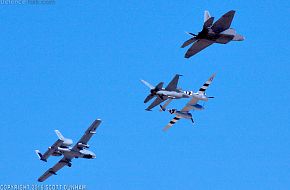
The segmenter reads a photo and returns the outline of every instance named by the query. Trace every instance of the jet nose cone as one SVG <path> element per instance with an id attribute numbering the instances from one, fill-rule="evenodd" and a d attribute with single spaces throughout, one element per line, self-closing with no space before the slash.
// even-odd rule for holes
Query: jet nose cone
<path id="1" fill-rule="evenodd" d="M 94 154 L 92 154 L 92 159 L 95 159 L 96 157 L 96 155 Z"/>

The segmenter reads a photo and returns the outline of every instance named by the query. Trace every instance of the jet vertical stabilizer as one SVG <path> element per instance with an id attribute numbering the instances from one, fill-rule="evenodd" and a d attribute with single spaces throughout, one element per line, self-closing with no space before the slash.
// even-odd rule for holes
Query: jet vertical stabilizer
<path id="1" fill-rule="evenodd" d="M 39 150 L 35 150 L 36 153 L 40 160 L 47 162 L 47 160 L 43 158 L 43 156 Z"/>
<path id="2" fill-rule="evenodd" d="M 64 137 L 60 132 L 61 131 L 55 130 L 56 135 L 57 135 L 60 140 L 64 141 L 65 138 Z"/>
<path id="3" fill-rule="evenodd" d="M 204 23 L 210 18 L 211 18 L 209 11 L 206 10 L 204 13 Z"/>
<path id="4" fill-rule="evenodd" d="M 73 144 L 73 141 L 70 139 L 64 137 L 60 132 L 61 131 L 55 130 L 55 132 L 59 139 L 60 140 L 62 141 L 62 146 L 63 146 L 67 147 Z"/>

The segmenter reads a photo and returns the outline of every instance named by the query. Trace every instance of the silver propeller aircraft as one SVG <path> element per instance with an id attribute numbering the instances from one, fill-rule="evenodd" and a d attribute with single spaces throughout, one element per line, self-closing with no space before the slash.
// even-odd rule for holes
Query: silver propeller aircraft
<path id="1" fill-rule="evenodd" d="M 215 76 L 215 74 L 213 74 L 204 84 L 199 90 L 198 92 L 194 93 L 193 94 L 191 99 L 180 111 L 176 109 L 172 109 L 168 110 L 170 114 L 175 114 L 176 116 L 169 122 L 167 126 L 165 126 L 163 130 L 165 131 L 169 129 L 171 127 L 179 120 L 182 118 L 186 119 L 190 119 L 194 124 L 194 121 L 190 112 L 192 110 L 203 110 L 204 108 L 202 105 L 198 104 L 199 99 L 200 100 L 204 101 L 208 101 L 209 98 L 215 98 L 206 96 L 205 92 L 213 80 Z"/>
<path id="2" fill-rule="evenodd" d="M 150 87 L 150 93 L 143 102 L 146 103 L 155 97 L 157 98 L 146 108 L 147 111 L 151 111 L 151 109 L 165 101 L 168 100 L 162 107 L 161 105 L 161 109 L 165 109 L 168 104 L 173 100 L 171 99 L 190 98 L 193 92 L 191 91 L 183 91 L 177 87 L 179 78 L 179 77 L 183 75 L 176 74 L 169 84 L 164 88 L 163 87 L 164 82 L 161 82 L 156 86 L 155 87 L 146 81 L 145 80 L 141 80 L 141 82 L 147 86 L 149 89 Z"/>
<path id="3" fill-rule="evenodd" d="M 40 160 L 47 162 L 48 157 L 53 156 L 62 156 L 63 154 L 63 158 L 56 164 L 51 168 L 48 170 L 41 176 L 38 179 L 39 183 L 44 181 L 52 175 L 56 175 L 56 172 L 65 166 L 71 167 L 72 166 L 71 162 L 73 158 L 79 158 L 92 159 L 96 158 L 96 155 L 92 152 L 88 150 L 89 146 L 88 144 L 87 144 L 90 139 L 96 132 L 97 127 L 100 125 L 101 121 L 100 119 L 96 119 L 86 131 L 85 133 L 77 143 L 72 147 L 70 147 L 73 143 L 72 139 L 65 138 L 58 130 L 54 130 L 57 135 L 59 139 L 50 147 L 48 149 L 44 154 L 41 154 L 39 150 L 35 151 L 38 156 Z"/>
<path id="4" fill-rule="evenodd" d="M 202 31 L 197 34 L 198 35 L 191 33 L 187 33 L 192 36 L 194 36 L 185 42 L 184 42 L 181 48 L 183 48 L 193 43 L 193 44 L 188 50 L 185 55 L 185 58 L 189 58 L 214 43 L 226 44 L 231 41 L 243 41 L 245 38 L 241 35 L 236 33 L 236 31 L 232 28 L 230 28 L 235 12 L 233 9 L 225 14 L 218 20 L 214 23 L 214 17 L 211 17 L 208 11 L 205 11 L 204 16 L 204 22 Z"/>

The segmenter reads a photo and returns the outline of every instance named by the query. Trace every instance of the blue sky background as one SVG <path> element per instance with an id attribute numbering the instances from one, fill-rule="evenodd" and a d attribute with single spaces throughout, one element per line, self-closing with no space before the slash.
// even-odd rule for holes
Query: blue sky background
<path id="1" fill-rule="evenodd" d="M 65 136 L 77 141 L 94 119 L 100 118 L 104 121 L 90 142 L 91 148 L 98 156 L 95 160 L 74 159 L 72 168 L 65 168 L 43 184 L 85 184 L 90 189 L 157 189 L 161 190 L 170 189 L 253 189 L 257 190 L 290 188 L 290 170 L 289 71 L 289 1 L 185 1 L 135 1 L 113 0 L 109 2 L 91 1 L 56 1 L 56 5 L 0 5 L 0 12 L 0 56 L 0 90 L 1 94 L 0 109 L 0 135 L 1 141 L 0 156 L 0 184 L 36 184 L 39 176 L 57 162 L 60 158 L 53 157 L 46 163 L 39 161 L 33 150 L 39 149 L 43 152 L 57 139 L 53 129 L 59 129 Z M 161 129 L 174 117 L 168 113 L 160 113 L 157 109 L 152 112 L 146 112 L 143 102 L 149 91 L 139 80 L 144 78 L 155 85 L 162 80 L 167 84 L 176 73 L 183 74 L 180 80 L 180 87 L 189 90 L 197 90 L 214 71 L 218 74 L 206 94 L 217 97 L 206 103 L 204 111 L 194 112 L 195 126 L 183 119 L 165 134 Z M 179 47 L 189 37 L 183 32 L 188 31 L 196 33 L 201 30 L 204 10 L 209 10 L 212 16 L 219 17 L 232 8 L 237 11 L 232 26 L 247 39 L 242 42 L 232 42 L 226 45 L 215 44 L 190 59 L 183 59 L 185 50 Z M 189 100 L 179 100 L 171 104 L 171 108 L 180 108 Z"/>

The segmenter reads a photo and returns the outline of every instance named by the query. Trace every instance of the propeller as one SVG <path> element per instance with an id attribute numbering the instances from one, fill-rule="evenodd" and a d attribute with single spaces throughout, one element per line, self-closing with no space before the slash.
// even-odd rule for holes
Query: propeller
<path id="1" fill-rule="evenodd" d="M 151 91 L 150 89 L 150 94 L 145 98 L 144 103 L 146 103 L 152 99 L 161 88 L 162 90 L 163 82 L 161 82 L 155 87 L 154 87 L 145 81 L 141 81 L 143 80 L 140 81 L 146 85 L 146 86 L 150 87 Z M 162 99 L 163 99 L 163 97 L 159 97 Z"/>
<path id="2" fill-rule="evenodd" d="M 151 89 L 154 89 L 154 85 L 153 87 L 151 84 L 144 80 L 141 80 L 142 83 Z"/>
<path id="3" fill-rule="evenodd" d="M 149 94 L 144 101 L 144 103 L 146 103 L 151 100 L 154 96 L 153 94 Z"/>

